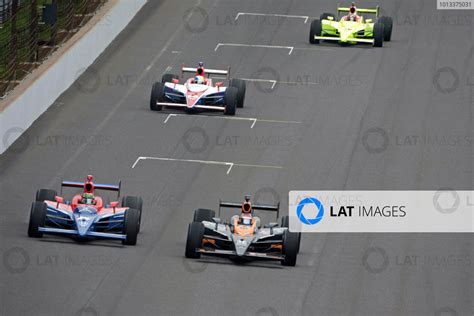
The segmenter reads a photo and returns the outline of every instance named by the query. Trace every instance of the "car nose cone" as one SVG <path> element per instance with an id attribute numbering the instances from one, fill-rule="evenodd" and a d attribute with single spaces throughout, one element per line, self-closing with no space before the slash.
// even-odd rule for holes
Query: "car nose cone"
<path id="1" fill-rule="evenodd" d="M 80 214 L 81 213 L 77 214 L 74 214 L 76 224 L 79 236 L 84 237 L 90 229 L 90 228 L 94 222 L 94 220 L 95 216 Z"/>

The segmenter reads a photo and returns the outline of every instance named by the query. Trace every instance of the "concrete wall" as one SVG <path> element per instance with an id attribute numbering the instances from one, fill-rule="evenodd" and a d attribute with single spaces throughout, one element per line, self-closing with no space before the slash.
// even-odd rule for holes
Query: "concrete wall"
<path id="1" fill-rule="evenodd" d="M 74 82 L 97 58 L 127 25 L 148 0 L 111 0 L 108 4 L 91 21 L 62 48 L 56 52 L 28 78 L 9 96 L 0 105 L 0 154 L 4 152 L 38 117 L 48 109 L 63 92 L 71 86 Z"/>

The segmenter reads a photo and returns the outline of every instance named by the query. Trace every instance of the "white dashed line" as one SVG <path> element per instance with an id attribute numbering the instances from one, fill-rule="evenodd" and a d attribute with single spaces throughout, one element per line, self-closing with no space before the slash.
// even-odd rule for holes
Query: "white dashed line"
<path id="1" fill-rule="evenodd" d="M 141 160 L 153 160 L 166 161 L 177 162 L 196 163 L 208 165 L 218 165 L 227 166 L 228 168 L 226 172 L 227 176 L 229 174 L 234 166 L 240 167 L 253 168 L 263 168 L 280 169 L 283 167 L 279 166 L 263 165 L 249 164 L 244 164 L 231 162 L 211 161 L 204 160 L 184 159 L 179 159 L 159 157 L 145 157 L 141 156 L 136 159 L 132 166 L 133 170 Z"/>

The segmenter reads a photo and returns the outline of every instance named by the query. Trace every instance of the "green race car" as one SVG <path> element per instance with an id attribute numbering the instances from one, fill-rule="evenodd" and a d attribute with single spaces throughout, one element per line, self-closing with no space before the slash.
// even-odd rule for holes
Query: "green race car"
<path id="1" fill-rule="evenodd" d="M 391 37 L 393 22 L 392 18 L 384 16 L 379 17 L 379 6 L 373 9 L 356 9 L 354 4 L 350 7 L 337 7 L 337 17 L 329 13 L 323 13 L 319 19 L 314 20 L 311 24 L 309 39 L 310 44 L 319 44 L 320 40 L 337 41 L 342 44 L 346 43 L 350 44 L 365 43 L 371 44 L 375 47 L 382 47 L 384 41 L 390 41 Z M 370 15 L 375 15 L 375 21 L 371 18 L 366 18 L 358 13 Z M 348 14 L 341 17 L 341 13 L 348 13 Z"/>

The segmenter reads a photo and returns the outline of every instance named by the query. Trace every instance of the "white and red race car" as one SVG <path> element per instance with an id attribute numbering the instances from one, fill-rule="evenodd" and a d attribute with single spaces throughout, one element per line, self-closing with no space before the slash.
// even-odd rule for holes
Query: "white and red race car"
<path id="1" fill-rule="evenodd" d="M 235 115 L 237 108 L 243 108 L 246 89 L 245 81 L 241 79 L 230 79 L 230 68 L 224 70 L 204 69 L 203 64 L 199 62 L 199 67 L 196 68 L 182 67 L 182 77 L 186 73 L 193 73 L 196 75 L 188 79 L 184 82 L 180 83 L 179 76 L 172 74 L 164 74 L 161 82 L 157 82 L 153 84 L 150 101 L 150 109 L 153 111 L 160 111 L 165 107 L 172 107 L 181 108 L 189 112 L 210 111 L 222 111 L 226 115 Z M 229 80 L 229 87 L 223 87 L 223 82 L 218 82 L 214 83 L 210 75 L 217 75 L 224 79 Z"/>

